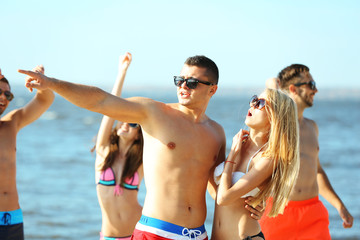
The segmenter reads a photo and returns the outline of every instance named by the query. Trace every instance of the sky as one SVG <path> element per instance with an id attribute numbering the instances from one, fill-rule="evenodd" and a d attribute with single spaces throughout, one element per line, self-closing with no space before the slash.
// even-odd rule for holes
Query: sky
<path id="1" fill-rule="evenodd" d="M 276 76 L 279 71 L 290 64 L 299 63 L 307 65 L 319 89 L 324 88 L 360 88 L 358 69 L 360 69 L 360 0 L 304 0 L 300 1 L 282 0 L 264 1 L 216 0 L 175 0 L 171 1 L 121 0 L 76 0 L 0 0 L 0 67 L 4 75 L 14 84 L 23 84 L 25 78 L 16 69 L 31 69 L 40 63 L 45 66 L 46 75 L 68 81 L 102 87 L 112 85 L 116 77 L 119 56 L 127 52 L 132 53 L 133 59 L 125 83 L 125 88 L 140 87 L 156 88 L 173 86 L 173 76 L 178 75 L 187 57 L 197 55 L 204 55 L 215 61 L 220 71 L 219 87 L 233 89 L 237 88 L 262 87 L 266 79 Z"/>

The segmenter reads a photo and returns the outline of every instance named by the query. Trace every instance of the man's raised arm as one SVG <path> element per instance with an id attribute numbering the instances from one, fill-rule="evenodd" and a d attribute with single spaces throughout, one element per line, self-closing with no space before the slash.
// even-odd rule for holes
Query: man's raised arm
<path id="1" fill-rule="evenodd" d="M 49 89 L 44 89 L 46 90 L 38 90 L 34 98 L 25 106 L 21 108 L 16 111 L 16 115 L 20 117 L 17 118 L 18 125 L 18 129 L 20 129 L 36 120 L 50 107 L 53 102 L 54 98 L 55 97 L 53 92 Z M 35 72 L 43 74 L 44 73 L 44 69 L 43 65 L 38 65 L 32 70 Z"/>
<path id="2" fill-rule="evenodd" d="M 146 119 L 146 104 L 150 102 L 150 100 L 143 98 L 138 98 L 122 99 L 104 91 L 97 87 L 72 83 L 48 77 L 41 73 L 24 70 L 18 70 L 18 72 L 28 75 L 25 85 L 31 92 L 33 88 L 40 90 L 50 89 L 57 93 L 73 104 L 91 111 L 100 113 L 121 121 L 128 122 L 134 122 L 141 123 L 141 119 Z"/>

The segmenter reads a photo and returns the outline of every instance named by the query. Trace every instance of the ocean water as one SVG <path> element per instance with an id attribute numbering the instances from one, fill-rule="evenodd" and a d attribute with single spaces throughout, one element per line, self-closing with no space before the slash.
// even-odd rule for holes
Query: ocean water
<path id="1" fill-rule="evenodd" d="M 94 144 L 94 140 L 102 115 L 76 107 L 57 95 L 54 103 L 46 113 L 37 121 L 21 130 L 18 135 L 17 152 L 17 182 L 21 205 L 24 215 L 25 239 L 56 239 L 60 240 L 83 239 L 99 239 L 99 233 L 101 226 L 101 215 L 96 195 L 94 175 L 94 165 L 95 155 L 89 152 Z M 320 160 L 335 190 L 355 218 L 353 229 L 343 229 L 341 220 L 338 213 L 329 203 L 322 199 L 329 212 L 330 218 L 330 231 L 333 239 L 360 239 L 360 189 L 358 184 L 360 180 L 360 123 L 360 98 L 355 96 L 336 98 L 318 94 L 315 98 L 314 107 L 306 110 L 304 115 L 315 120 L 319 124 Z M 227 137 L 227 144 L 230 148 L 233 135 L 241 128 L 245 128 L 244 121 L 246 112 L 248 108 L 248 99 L 260 90 L 227 90 L 215 95 L 209 104 L 207 114 L 223 126 Z M 168 91 L 133 90 L 124 92 L 124 96 L 144 96 L 166 102 L 177 102 L 176 93 L 175 89 Z M 27 92 L 24 87 L 12 87 L 16 97 L 11 104 L 10 109 L 23 106 L 34 95 Z M 208 216 L 205 224 L 209 234 L 211 234 L 214 201 L 207 195 Z M 139 193 L 139 201 L 143 202 L 146 191 L 143 184 Z"/>

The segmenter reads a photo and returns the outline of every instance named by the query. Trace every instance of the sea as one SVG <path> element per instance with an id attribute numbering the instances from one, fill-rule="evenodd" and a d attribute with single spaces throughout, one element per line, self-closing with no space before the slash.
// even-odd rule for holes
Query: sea
<path id="1" fill-rule="evenodd" d="M 101 119 L 103 115 L 82 109 L 68 102 L 57 94 L 53 105 L 36 121 L 19 132 L 17 140 L 17 185 L 24 217 L 25 238 L 29 240 L 51 239 L 64 240 L 86 239 L 93 240 L 99 239 L 99 234 L 101 227 L 101 214 L 97 199 L 94 169 L 95 155 L 91 152 Z M 333 187 L 355 219 L 352 229 L 344 229 L 339 214 L 335 208 L 321 197 L 330 214 L 330 232 L 333 239 L 360 239 L 360 146 L 360 90 L 352 89 L 319 89 L 319 93 L 315 97 L 314 106 L 305 110 L 304 116 L 315 120 L 319 127 L 320 161 L 327 174 Z M 252 95 L 261 93 L 262 88 L 252 88 L 244 89 L 240 88 L 224 89 L 220 88 L 210 101 L 206 114 L 222 125 L 226 133 L 228 152 L 232 141 L 232 137 L 242 128 L 246 128 L 244 121 L 249 106 L 248 101 Z M 135 88 L 124 89 L 123 97 L 138 96 L 149 97 L 162 102 L 177 102 L 176 89 L 140 88 Z M 12 109 L 22 107 L 33 97 L 35 93 L 29 93 L 24 86 L 13 86 L 12 90 L 16 95 L 5 114 Z M 214 202 L 207 193 L 207 217 L 205 225 L 209 235 L 211 234 Z M 139 192 L 139 200 L 142 204 L 147 191 L 143 182 Z M 103 87 L 105 91 L 110 91 L 111 87 Z"/>

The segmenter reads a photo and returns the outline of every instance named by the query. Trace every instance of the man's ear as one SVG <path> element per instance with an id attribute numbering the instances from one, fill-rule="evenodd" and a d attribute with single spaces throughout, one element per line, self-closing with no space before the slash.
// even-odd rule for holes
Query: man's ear
<path id="1" fill-rule="evenodd" d="M 213 85 L 212 87 L 211 85 L 210 92 L 211 96 L 215 94 L 218 88 L 218 86 L 217 85 Z"/>
<path id="2" fill-rule="evenodd" d="M 296 91 L 296 86 L 292 84 L 290 84 L 289 87 L 289 92 L 293 94 L 294 94 L 298 93 Z"/>

